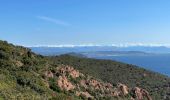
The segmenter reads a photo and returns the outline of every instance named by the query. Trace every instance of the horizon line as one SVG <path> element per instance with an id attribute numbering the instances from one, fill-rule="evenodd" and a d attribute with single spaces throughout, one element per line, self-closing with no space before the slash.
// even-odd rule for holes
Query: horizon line
<path id="1" fill-rule="evenodd" d="M 55 45 L 39 45 L 25 46 L 26 47 L 59 47 L 57 48 L 70 47 L 70 48 L 73 47 L 71 48 L 76 47 L 105 47 L 103 46 L 108 47 L 133 47 L 137 46 L 150 47 L 165 47 L 170 48 L 170 44 L 152 44 L 138 43 L 123 43 L 121 44 L 110 44 L 106 45 L 98 44 L 69 44 Z"/>

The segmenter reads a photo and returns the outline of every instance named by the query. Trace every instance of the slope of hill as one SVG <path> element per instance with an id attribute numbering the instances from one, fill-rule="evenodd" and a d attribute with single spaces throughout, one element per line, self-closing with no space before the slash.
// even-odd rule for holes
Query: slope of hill
<path id="1" fill-rule="evenodd" d="M 55 100 L 79 100 L 83 99 L 120 100 L 144 100 L 146 99 L 151 100 L 151 98 L 154 100 L 165 100 L 170 98 L 170 90 L 169 92 L 170 79 L 165 76 L 139 68 L 135 66 L 107 60 L 99 60 L 83 58 L 75 57 L 67 55 L 63 55 L 58 57 L 47 57 L 35 54 L 29 49 L 19 46 L 15 46 L 4 41 L 0 41 L 0 100 L 31 100 L 48 100 L 46 99 Z"/>

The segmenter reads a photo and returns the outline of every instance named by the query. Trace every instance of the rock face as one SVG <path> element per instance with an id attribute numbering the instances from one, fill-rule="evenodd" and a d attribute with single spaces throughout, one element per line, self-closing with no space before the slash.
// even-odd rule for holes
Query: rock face
<path id="1" fill-rule="evenodd" d="M 93 79 L 89 81 L 89 84 L 95 88 L 96 89 L 101 89 L 102 88 L 102 84 L 98 81 Z"/>
<path id="2" fill-rule="evenodd" d="M 50 71 L 46 71 L 45 74 L 46 77 L 51 78 L 56 77 L 53 75 L 57 75 L 58 79 L 57 78 L 57 83 L 58 87 L 62 90 L 68 91 L 71 90 L 76 91 L 75 95 L 80 96 L 87 98 L 95 99 L 95 97 L 96 93 L 99 97 L 104 97 L 106 96 L 111 97 L 115 97 L 119 98 L 122 97 L 126 97 L 130 92 L 131 94 L 133 90 L 135 97 L 131 97 L 128 99 L 135 100 L 145 100 L 146 97 L 147 99 L 148 100 L 152 100 L 152 99 L 149 95 L 149 93 L 145 90 L 138 87 L 137 87 L 133 89 L 128 88 L 128 86 L 124 84 L 121 83 L 117 84 L 118 85 L 114 87 L 113 85 L 109 83 L 105 83 L 92 77 L 88 75 L 85 75 L 81 73 L 77 70 L 70 66 L 66 66 L 62 65 L 58 67 L 57 67 L 56 71 L 53 71 L 53 73 Z M 97 93 L 94 92 L 96 91 Z M 98 92 L 99 91 L 101 92 Z"/>
<path id="3" fill-rule="evenodd" d="M 119 83 L 118 86 L 118 87 L 120 91 L 121 95 L 126 96 L 129 92 L 129 90 L 127 86 L 123 84 Z"/>
<path id="4" fill-rule="evenodd" d="M 79 71 L 75 70 L 74 68 L 69 66 L 65 66 L 65 67 L 62 66 L 58 68 L 58 71 L 63 74 L 64 74 L 68 73 L 72 78 L 76 78 L 80 76 L 80 75 Z M 82 74 L 81 73 L 81 75 L 82 75 Z"/>
<path id="5" fill-rule="evenodd" d="M 152 100 L 152 99 L 149 94 L 148 91 L 147 91 L 144 89 L 138 88 L 140 87 L 135 87 L 134 90 L 135 95 L 137 99 L 138 100 L 144 100 L 142 99 L 147 98 L 147 100 Z"/>
<path id="6" fill-rule="evenodd" d="M 120 82 L 114 90 L 113 89 L 112 95 L 117 97 L 121 96 L 125 96 L 129 94 L 129 88 L 125 85 L 121 83 Z"/>
<path id="7" fill-rule="evenodd" d="M 71 90 L 73 90 L 75 87 L 72 83 L 68 81 L 68 79 L 64 76 L 59 76 L 59 78 L 57 82 L 57 83 L 60 88 L 60 89 L 68 91 Z"/>

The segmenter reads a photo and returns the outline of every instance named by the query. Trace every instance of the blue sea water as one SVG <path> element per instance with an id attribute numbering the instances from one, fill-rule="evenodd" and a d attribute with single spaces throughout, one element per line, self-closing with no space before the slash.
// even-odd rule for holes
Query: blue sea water
<path id="1" fill-rule="evenodd" d="M 155 55 L 133 55 L 117 56 L 105 56 L 95 57 L 93 58 L 103 59 L 107 59 L 114 60 L 130 64 L 136 65 L 142 67 L 146 69 L 148 69 L 152 71 L 158 72 L 163 74 L 166 75 L 170 76 L 170 54 L 159 54 Z"/>

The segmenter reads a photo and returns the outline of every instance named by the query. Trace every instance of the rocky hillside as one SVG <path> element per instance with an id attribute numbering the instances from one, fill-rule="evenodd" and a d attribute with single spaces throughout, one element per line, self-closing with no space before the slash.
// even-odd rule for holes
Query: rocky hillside
<path id="1" fill-rule="evenodd" d="M 170 80 L 168 77 L 136 67 L 136 66 L 105 60 L 97 60 L 84 58 L 80 58 L 67 55 L 56 57 L 47 57 L 35 54 L 29 49 L 19 46 L 15 46 L 4 41 L 0 41 L 0 100 L 62 100 L 84 100 L 89 99 L 100 100 L 170 100 Z"/>
<path id="2" fill-rule="evenodd" d="M 91 76 L 80 73 L 79 71 L 74 69 L 73 67 L 64 65 L 61 65 L 58 67 L 52 72 L 51 71 L 45 72 L 45 76 L 48 78 L 52 78 L 56 77 L 57 84 L 60 90 L 61 89 L 63 91 L 69 91 L 75 93 L 75 95 L 82 98 L 83 99 L 89 98 L 90 99 L 112 99 L 116 98 L 127 99 L 135 100 L 135 99 L 139 100 L 143 100 L 145 98 L 148 100 L 152 100 L 152 99 L 148 92 L 144 89 L 137 87 L 133 88 L 129 88 L 129 87 L 121 83 L 118 83 L 117 86 L 113 86 L 111 83 L 107 83 L 100 80 L 98 80 Z M 132 94 L 134 95 L 131 95 Z"/>

